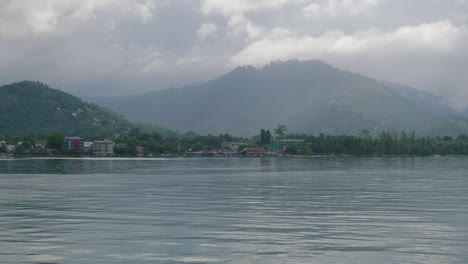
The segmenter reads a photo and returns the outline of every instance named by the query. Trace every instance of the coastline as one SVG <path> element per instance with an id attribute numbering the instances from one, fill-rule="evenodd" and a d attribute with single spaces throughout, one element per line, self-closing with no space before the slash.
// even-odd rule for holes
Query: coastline
<path id="1" fill-rule="evenodd" d="M 172 158 L 185 158 L 189 159 L 200 158 L 210 159 L 223 158 L 230 158 L 249 159 L 253 158 L 257 159 L 262 158 L 297 159 L 331 158 L 422 158 L 453 157 L 468 157 L 468 155 L 283 155 L 247 156 L 243 155 L 229 156 L 201 156 L 179 155 L 165 155 L 143 156 L 132 155 L 134 156 L 125 155 L 117 156 L 118 155 L 108 156 L 82 155 L 81 156 L 73 155 L 4 155 L 0 156 L 0 160 L 21 159 L 77 159 L 88 160 L 120 160 L 156 160 Z"/>

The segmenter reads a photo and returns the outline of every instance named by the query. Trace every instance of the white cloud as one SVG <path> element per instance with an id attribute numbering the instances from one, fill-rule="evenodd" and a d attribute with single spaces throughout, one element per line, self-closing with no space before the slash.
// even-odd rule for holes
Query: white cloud
<path id="1" fill-rule="evenodd" d="M 219 0 L 201 0 L 201 9 L 204 14 L 222 14 L 228 16 L 237 13 L 243 13 L 262 9 L 271 8 L 277 8 L 283 6 L 288 0 L 237 0 L 233 1 Z"/>
<path id="2" fill-rule="evenodd" d="M 263 32 L 264 29 L 260 26 L 259 26 L 254 23 L 248 18 L 243 14 L 234 14 L 229 17 L 228 22 L 229 31 L 227 33 L 231 36 L 239 35 L 244 34 L 246 35 L 248 39 L 256 39 L 256 38 L 260 37 Z"/>
<path id="3" fill-rule="evenodd" d="M 317 36 L 305 35 L 299 35 L 284 29 L 267 32 L 263 38 L 253 42 L 235 55 L 230 58 L 231 67 L 242 65 L 248 65 L 261 66 L 275 60 L 281 60 L 298 59 L 302 60 L 317 59 L 323 60 L 337 67 L 360 73 L 373 78 L 397 82 L 446 96 L 451 100 L 461 105 L 466 105 L 466 86 L 460 85 L 467 82 L 464 66 L 468 60 L 468 52 L 466 48 L 468 44 L 468 26 L 458 26 L 445 20 L 411 26 L 403 26 L 387 32 L 377 28 L 348 34 L 338 31 L 328 31 Z"/>
<path id="4" fill-rule="evenodd" d="M 232 57 L 231 64 L 236 65 L 262 65 L 274 60 L 284 60 L 297 58 L 302 59 L 325 59 L 331 56 L 357 56 L 365 55 L 386 56 L 391 53 L 403 56 L 409 53 L 449 53 L 459 47 L 463 37 L 466 33 L 466 29 L 458 27 L 447 21 L 440 21 L 432 23 L 415 26 L 405 26 L 389 32 L 384 32 L 378 29 L 357 32 L 351 35 L 347 35 L 340 31 L 328 31 L 321 35 L 316 37 L 312 36 L 296 36 L 283 30 L 279 37 L 277 33 L 272 33 L 265 38 L 254 42 Z"/>
<path id="5" fill-rule="evenodd" d="M 36 0 L 32 1 L 26 0 L 3 0 L 0 12 L 0 35 L 9 38 L 16 38 L 25 36 L 38 34 L 68 31 L 76 26 L 85 22 L 97 14 L 113 11 L 113 15 L 118 18 L 123 15 L 129 15 L 141 19 L 142 22 L 146 22 L 152 18 L 152 12 L 156 7 L 156 0 L 82 0 L 78 1 L 74 0 Z"/>
<path id="6" fill-rule="evenodd" d="M 378 4 L 380 0 L 323 0 L 321 1 L 314 1 L 303 8 L 302 11 L 305 17 L 312 18 L 327 16 L 334 16 L 332 17 L 341 16 L 354 16 L 362 13 L 374 7 Z"/>
<path id="7" fill-rule="evenodd" d="M 238 0 L 234 1 L 218 0 L 200 0 L 200 8 L 203 14 L 208 16 L 211 15 L 221 15 L 227 18 L 227 35 L 231 37 L 242 35 L 246 36 L 247 41 L 259 38 L 263 35 L 265 30 L 264 27 L 255 23 L 250 19 L 249 14 L 255 12 L 262 12 L 272 9 L 278 9 L 287 6 L 295 6 L 303 3 L 308 0 Z"/>
<path id="8" fill-rule="evenodd" d="M 213 23 L 206 23 L 201 25 L 197 32 L 198 39 L 201 40 L 205 39 L 210 36 L 216 33 L 219 29 L 217 25 Z"/>
<path id="9" fill-rule="evenodd" d="M 460 84 L 468 83 L 465 75 L 468 53 L 464 46 L 468 46 L 468 0 L 423 1 L 385 0 L 167 0 L 0 0 L 0 81 L 4 83 L 27 79 L 40 80 L 54 85 L 64 83 L 60 87 L 74 86 L 70 90 L 85 91 L 90 94 L 120 89 L 123 94 L 129 83 L 136 89 L 158 89 L 211 79 L 240 64 L 261 65 L 277 59 L 322 59 L 334 65 L 377 78 L 386 79 L 428 89 L 461 91 L 467 87 Z M 466 101 L 466 91 L 459 97 Z M 423 24 L 427 21 L 439 22 Z"/>

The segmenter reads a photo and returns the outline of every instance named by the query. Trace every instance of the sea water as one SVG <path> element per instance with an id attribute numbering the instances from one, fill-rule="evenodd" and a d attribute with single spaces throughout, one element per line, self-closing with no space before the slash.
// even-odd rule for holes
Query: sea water
<path id="1" fill-rule="evenodd" d="M 64 263 L 68 264 L 149 263 L 358 263 L 468 263 L 468 157 L 443 157 L 409 158 L 246 158 L 88 159 L 0 159 L 0 263 Z"/>

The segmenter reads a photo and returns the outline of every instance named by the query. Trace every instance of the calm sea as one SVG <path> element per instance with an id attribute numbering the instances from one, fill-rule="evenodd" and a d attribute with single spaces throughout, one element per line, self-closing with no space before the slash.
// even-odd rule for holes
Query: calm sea
<path id="1" fill-rule="evenodd" d="M 392 263 L 468 263 L 468 157 L 432 157 L 428 158 L 315 158 L 311 159 L 239 158 L 120 159 L 0 159 L 0 263 L 64 263 L 68 264 L 149 263 L 339 263 L 379 264 Z"/>

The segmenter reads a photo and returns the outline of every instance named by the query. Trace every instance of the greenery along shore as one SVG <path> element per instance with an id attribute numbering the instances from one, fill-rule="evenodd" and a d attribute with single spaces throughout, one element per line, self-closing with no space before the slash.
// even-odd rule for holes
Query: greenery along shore
<path id="1" fill-rule="evenodd" d="M 377 137 L 371 137 L 367 131 L 363 131 L 361 136 L 345 135 L 334 136 L 330 135 L 287 134 L 287 128 L 281 125 L 272 133 L 268 130 L 261 129 L 259 135 L 251 138 L 235 137 L 228 134 L 202 136 L 195 133 L 190 132 L 180 136 L 166 136 L 157 131 L 147 133 L 137 128 L 132 128 L 128 132 L 108 138 L 115 143 L 114 152 L 118 155 L 138 155 L 137 147 L 143 147 L 146 155 L 173 154 L 183 154 L 189 152 L 220 150 L 231 150 L 238 153 L 247 147 L 263 147 L 267 151 L 281 154 L 302 155 L 410 155 L 417 156 L 440 155 L 468 155 L 468 135 L 461 135 L 455 138 L 447 136 L 439 137 L 418 137 L 413 133 L 392 133 L 388 132 L 382 133 Z M 41 150 L 33 149 L 38 142 L 47 140 L 46 149 L 53 149 L 62 154 L 80 154 L 75 152 L 67 153 L 63 147 L 63 135 L 55 133 L 44 139 L 29 137 L 17 142 L 7 142 L 5 137 L 0 136 L 0 153 L 7 153 L 7 146 L 12 144 L 17 146 L 14 153 L 18 154 L 31 152 L 46 153 L 45 149 Z M 278 149 L 278 142 L 291 142 L 287 139 L 294 139 L 295 144 L 284 144 Z M 226 146 L 228 142 L 235 143 L 237 149 Z"/>

